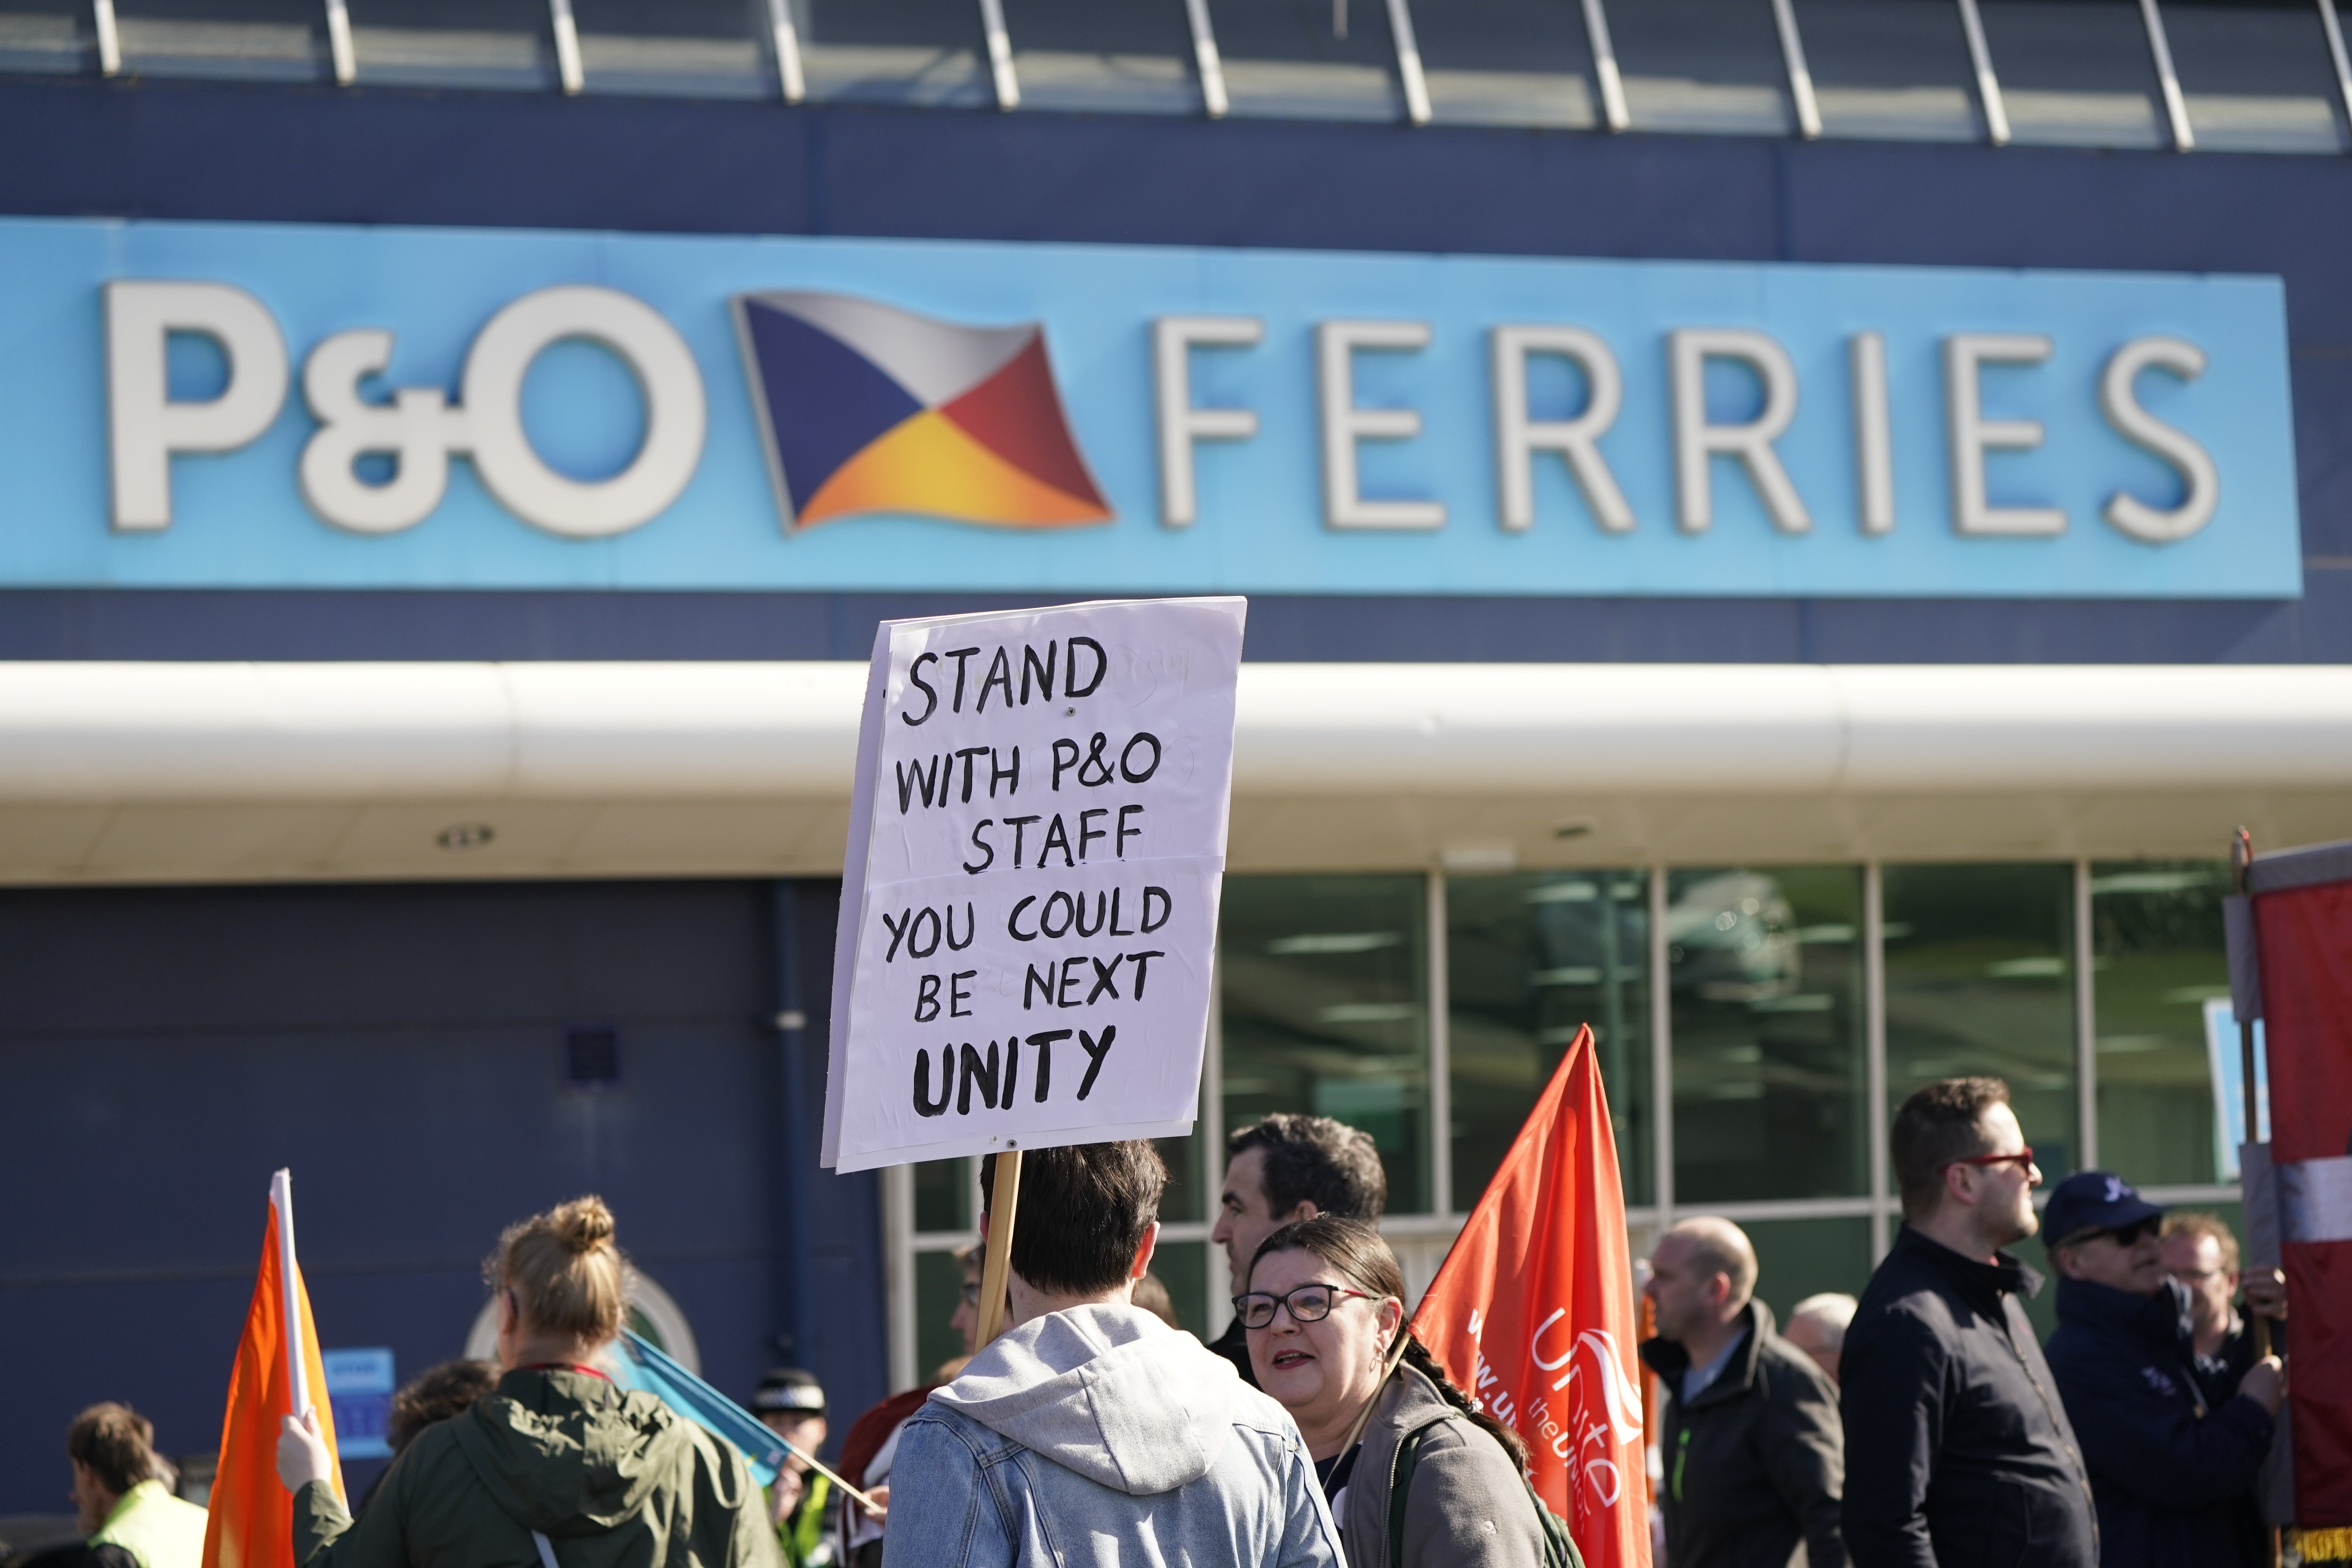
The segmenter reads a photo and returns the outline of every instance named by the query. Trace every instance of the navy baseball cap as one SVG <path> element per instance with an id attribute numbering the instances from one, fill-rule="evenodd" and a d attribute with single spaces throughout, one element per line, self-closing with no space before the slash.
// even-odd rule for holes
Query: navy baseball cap
<path id="1" fill-rule="evenodd" d="M 2110 1173 L 2088 1170 L 2069 1177 L 2056 1187 L 2043 1210 L 2042 1234 L 2048 1246 L 2058 1247 L 2084 1232 L 2116 1229 L 2163 1217 L 2164 1209 L 2143 1199 L 2135 1188 Z"/>

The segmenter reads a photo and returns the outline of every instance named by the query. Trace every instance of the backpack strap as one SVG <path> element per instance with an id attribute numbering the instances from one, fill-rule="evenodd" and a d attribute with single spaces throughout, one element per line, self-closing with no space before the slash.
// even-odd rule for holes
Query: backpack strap
<path id="1" fill-rule="evenodd" d="M 1403 1547 L 1409 1491 L 1423 1439 L 1435 1423 L 1431 1423 L 1408 1435 L 1400 1445 L 1392 1470 L 1389 1501 L 1387 1563 L 1390 1568 L 1402 1568 L 1404 1559 Z"/>
<path id="2" fill-rule="evenodd" d="M 542 1568 L 559 1568 L 549 1537 L 541 1531 L 532 1531 L 531 1534 Z"/>

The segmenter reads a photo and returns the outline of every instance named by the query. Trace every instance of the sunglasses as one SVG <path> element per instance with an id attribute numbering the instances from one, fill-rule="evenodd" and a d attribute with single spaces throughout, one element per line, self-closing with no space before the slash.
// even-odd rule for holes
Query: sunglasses
<path id="1" fill-rule="evenodd" d="M 2094 1228 L 2080 1233 L 2072 1240 L 2076 1243 L 2106 1237 L 2121 1247 L 2130 1247 L 2160 1230 L 2160 1220 L 2147 1218 L 2124 1226 Z"/>
<path id="2" fill-rule="evenodd" d="M 2011 1153 L 1985 1154 L 1956 1160 L 1948 1163 L 1986 1168 L 2010 1163 L 2016 1163 L 2021 1172 L 2032 1179 L 2032 1184 L 2040 1184 L 2039 1173 L 2035 1166 L 2034 1151 L 2029 1146 Z"/>
<path id="3" fill-rule="evenodd" d="M 1375 1299 L 1366 1292 L 1322 1283 L 1309 1283 L 1279 1296 L 1266 1293 L 1247 1293 L 1232 1298 L 1235 1314 L 1245 1329 L 1265 1329 L 1272 1324 L 1277 1306 L 1286 1309 L 1295 1322 L 1305 1323 L 1326 1320 L 1340 1297 Z"/>

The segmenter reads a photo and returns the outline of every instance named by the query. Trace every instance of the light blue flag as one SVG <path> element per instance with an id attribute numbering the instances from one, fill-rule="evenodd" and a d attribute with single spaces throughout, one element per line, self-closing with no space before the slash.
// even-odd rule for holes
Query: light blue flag
<path id="1" fill-rule="evenodd" d="M 756 1480 L 763 1488 L 772 1485 L 790 1447 L 782 1438 L 754 1415 L 635 1332 L 625 1329 L 617 1342 L 611 1370 L 615 1384 L 653 1394 L 684 1416 L 733 1445 L 743 1454 Z"/>

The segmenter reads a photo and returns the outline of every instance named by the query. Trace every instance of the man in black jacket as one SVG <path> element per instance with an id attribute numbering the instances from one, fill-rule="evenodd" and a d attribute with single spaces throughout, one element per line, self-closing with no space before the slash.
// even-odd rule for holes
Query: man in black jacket
<path id="1" fill-rule="evenodd" d="M 2030 1194 L 2041 1179 L 2000 1080 L 1978 1077 L 1932 1083 L 1904 1102 L 1890 1131 L 1891 1152 L 1906 1223 L 1864 1291 L 1846 1340 L 1841 1366 L 1846 1465 L 1843 1521 L 1847 1552 L 1858 1568 L 2095 1568 L 2100 1555 L 2090 1484 L 2077 1442 L 2019 1297 L 2038 1291 L 2041 1277 L 2000 1249 L 2038 1230 Z"/>
<path id="2" fill-rule="evenodd" d="M 2085 1172 L 2061 1184 L 2045 1208 L 2045 1231 L 2057 1273 L 2059 1327 L 2049 1346 L 2049 1360 L 2090 1468 L 2100 1524 L 2103 1563 L 2109 1568 L 2223 1568 L 2242 1556 L 2240 1510 L 2268 1451 L 2284 1387 L 2277 1358 L 2257 1360 L 2240 1380 L 2235 1396 L 2215 1405 L 2198 1376 L 2189 1292 L 2165 1268 L 2158 1229 L 2163 1212 L 2107 1172 Z"/>
<path id="3" fill-rule="evenodd" d="M 1282 1225 L 1322 1214 L 1374 1223 L 1385 1209 L 1386 1177 L 1376 1145 L 1369 1133 L 1329 1118 L 1295 1113 L 1274 1113 L 1233 1132 L 1228 1139 L 1229 1164 L 1220 1199 L 1220 1214 L 1209 1239 L 1225 1248 L 1233 1288 L 1238 1291 L 1259 1244 Z M 1231 1361 L 1247 1384 L 1258 1386 L 1244 1329 L 1237 1317 L 1209 1348 Z"/>
<path id="4" fill-rule="evenodd" d="M 1676 1224 L 1655 1245 L 1647 1292 L 1655 1309 L 1659 1335 L 1642 1345 L 1642 1358 L 1663 1378 L 1669 1398 L 1661 1431 L 1666 1559 L 1673 1568 L 1783 1568 L 1801 1540 L 1811 1568 L 1842 1568 L 1846 1559 L 1838 1525 L 1843 1460 L 1835 1389 L 1814 1361 L 1777 1334 L 1769 1308 L 1751 1299 L 1759 1270 L 1751 1243 L 1738 1227 L 1718 1217 L 1697 1217 Z"/>

